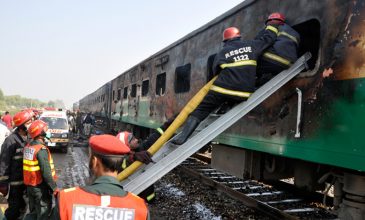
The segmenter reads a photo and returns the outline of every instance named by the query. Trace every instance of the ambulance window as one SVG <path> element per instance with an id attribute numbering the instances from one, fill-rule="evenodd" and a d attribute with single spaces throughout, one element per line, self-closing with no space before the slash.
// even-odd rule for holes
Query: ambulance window
<path id="1" fill-rule="evenodd" d="M 293 26 L 294 29 L 300 34 L 300 38 L 299 53 L 298 52 L 299 57 L 303 55 L 304 53 L 308 51 L 312 54 L 312 58 L 308 61 L 308 64 L 309 70 L 313 70 L 315 67 L 318 57 L 319 48 L 320 40 L 320 25 L 319 21 L 315 19 L 311 19 L 311 20 L 306 21 Z"/>
<path id="2" fill-rule="evenodd" d="M 207 63 L 207 82 L 211 80 L 214 76 L 213 69 L 213 64 L 216 54 L 212 54 L 214 55 L 210 55 L 208 58 Z"/>
<path id="3" fill-rule="evenodd" d="M 160 73 L 162 74 L 158 74 L 156 78 L 156 95 L 162 96 L 165 92 L 166 86 L 166 73 Z"/>
<path id="4" fill-rule="evenodd" d="M 127 99 L 128 95 L 128 87 L 126 87 L 124 88 L 123 99 Z"/>
<path id="5" fill-rule="evenodd" d="M 131 97 L 136 97 L 136 87 L 137 89 L 136 84 L 133 84 L 131 88 Z"/>
<path id="6" fill-rule="evenodd" d="M 147 96 L 149 91 L 149 80 L 144 80 L 142 83 L 142 96 Z"/>
<path id="7" fill-rule="evenodd" d="M 185 65 L 177 67 L 175 71 L 175 93 L 179 93 L 188 92 L 190 89 L 191 64 L 190 63 Z"/>
<path id="8" fill-rule="evenodd" d="M 118 88 L 117 98 L 118 102 L 121 98 L 121 88 Z"/>

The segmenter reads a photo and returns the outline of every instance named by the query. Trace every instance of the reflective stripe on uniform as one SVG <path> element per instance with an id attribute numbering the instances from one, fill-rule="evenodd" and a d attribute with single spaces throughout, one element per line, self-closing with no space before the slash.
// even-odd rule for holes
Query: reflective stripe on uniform
<path id="1" fill-rule="evenodd" d="M 269 25 L 266 27 L 266 30 L 270 30 L 277 34 L 278 34 L 278 29 L 276 27 Z"/>
<path id="2" fill-rule="evenodd" d="M 23 166 L 23 170 L 30 171 L 39 171 L 40 169 L 40 167 L 38 166 L 32 166 L 34 167 L 27 166 Z"/>
<path id="3" fill-rule="evenodd" d="M 14 186 L 19 185 L 25 184 L 22 182 L 24 181 L 14 181 L 9 183 L 11 184 L 10 185 Z"/>
<path id="4" fill-rule="evenodd" d="M 299 44 L 299 43 L 296 37 L 295 37 L 291 35 L 286 32 L 282 32 L 284 31 L 280 32 L 279 31 L 278 36 L 282 36 L 280 35 L 285 36 L 287 37 L 293 41 L 297 44 Z"/>
<path id="5" fill-rule="evenodd" d="M 38 161 L 25 160 L 24 158 L 23 163 L 23 164 L 32 165 L 38 165 Z"/>
<path id="6" fill-rule="evenodd" d="M 127 168 L 127 160 L 128 159 L 124 158 L 122 164 L 122 168 L 123 170 Z"/>
<path id="7" fill-rule="evenodd" d="M 266 58 L 276 61 L 285 65 L 290 66 L 291 64 L 291 62 L 290 61 L 275 54 L 268 52 L 266 52 L 262 55 Z"/>
<path id="8" fill-rule="evenodd" d="M 161 135 L 165 132 L 163 131 L 160 127 L 156 129 Z"/>
<path id="9" fill-rule="evenodd" d="M 236 62 L 232 63 L 228 63 L 222 64 L 219 66 L 223 69 L 227 67 L 235 67 L 239 66 L 252 65 L 256 66 L 257 64 L 256 60 L 244 60 Z"/>
<path id="10" fill-rule="evenodd" d="M 147 196 L 146 199 L 148 201 L 152 200 L 155 196 L 155 192 L 153 192 L 153 193 Z"/>
<path id="11" fill-rule="evenodd" d="M 9 176 L 0 176 L 0 181 L 8 180 L 9 178 Z"/>
<path id="12" fill-rule="evenodd" d="M 220 93 L 228 95 L 243 97 L 248 98 L 253 93 L 238 91 L 226 89 L 215 85 L 212 85 L 210 88 L 210 90 Z"/>

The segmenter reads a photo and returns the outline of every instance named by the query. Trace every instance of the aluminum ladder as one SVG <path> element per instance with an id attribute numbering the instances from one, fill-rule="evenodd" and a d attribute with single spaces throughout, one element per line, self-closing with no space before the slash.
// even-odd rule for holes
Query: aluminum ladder
<path id="1" fill-rule="evenodd" d="M 205 119 L 197 129 L 200 132 L 198 132 L 187 140 L 184 144 L 177 146 L 166 142 L 164 145 L 152 158 L 155 162 L 147 165 L 138 170 L 121 183 L 126 191 L 136 194 L 140 193 L 161 178 L 189 157 L 199 150 L 224 131 L 261 103 L 267 98 L 306 68 L 307 66 L 306 62 L 311 58 L 311 54 L 308 52 L 301 57 L 288 69 L 283 71 L 253 93 L 248 100 L 237 105 L 226 113 L 216 118 L 212 123 L 212 117 L 208 117 L 209 123 L 206 123 Z"/>

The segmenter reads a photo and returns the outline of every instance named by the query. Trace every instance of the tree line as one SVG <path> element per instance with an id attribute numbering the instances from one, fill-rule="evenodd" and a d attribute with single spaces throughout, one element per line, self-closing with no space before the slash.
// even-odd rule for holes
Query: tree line
<path id="1" fill-rule="evenodd" d="M 59 108 L 65 108 L 64 102 L 61 100 L 51 100 L 47 102 L 44 102 L 37 99 L 35 99 L 23 97 L 19 95 L 10 95 L 8 96 L 4 95 L 3 91 L 0 88 L 0 113 L 5 113 L 3 112 L 8 111 L 12 114 L 20 110 L 33 107 L 34 108 L 52 107 Z"/>

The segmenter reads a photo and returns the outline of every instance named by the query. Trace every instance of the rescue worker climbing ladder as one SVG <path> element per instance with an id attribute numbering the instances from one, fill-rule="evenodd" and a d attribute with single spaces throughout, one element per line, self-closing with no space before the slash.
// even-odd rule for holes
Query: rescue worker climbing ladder
<path id="1" fill-rule="evenodd" d="M 282 71 L 290 67 L 298 58 L 298 50 L 300 41 L 300 37 L 299 33 L 292 28 L 292 27 L 285 23 L 285 15 L 276 12 L 269 15 L 265 23 L 267 25 L 275 24 L 278 25 L 278 36 L 273 45 L 266 49 L 263 54 L 260 58 L 257 68 L 257 79 L 256 86 L 259 87 L 263 85 L 273 77 Z M 260 31 L 256 37 L 257 39 L 262 35 L 264 31 Z"/>
<path id="2" fill-rule="evenodd" d="M 257 60 L 264 50 L 273 44 L 277 36 L 278 31 L 276 25 L 268 25 L 262 35 L 257 40 L 241 40 L 240 31 L 235 27 L 227 28 L 223 33 L 223 42 L 225 43 L 222 50 L 217 54 L 213 63 L 213 72 L 219 75 L 214 82 L 209 91 L 197 108 L 191 113 L 184 126 L 181 133 L 172 139 L 172 144 L 180 145 L 184 143 L 192 133 L 202 120 L 204 120 L 210 113 L 224 102 L 228 102 L 232 104 L 238 103 L 247 100 L 255 90 L 256 72 Z"/>

